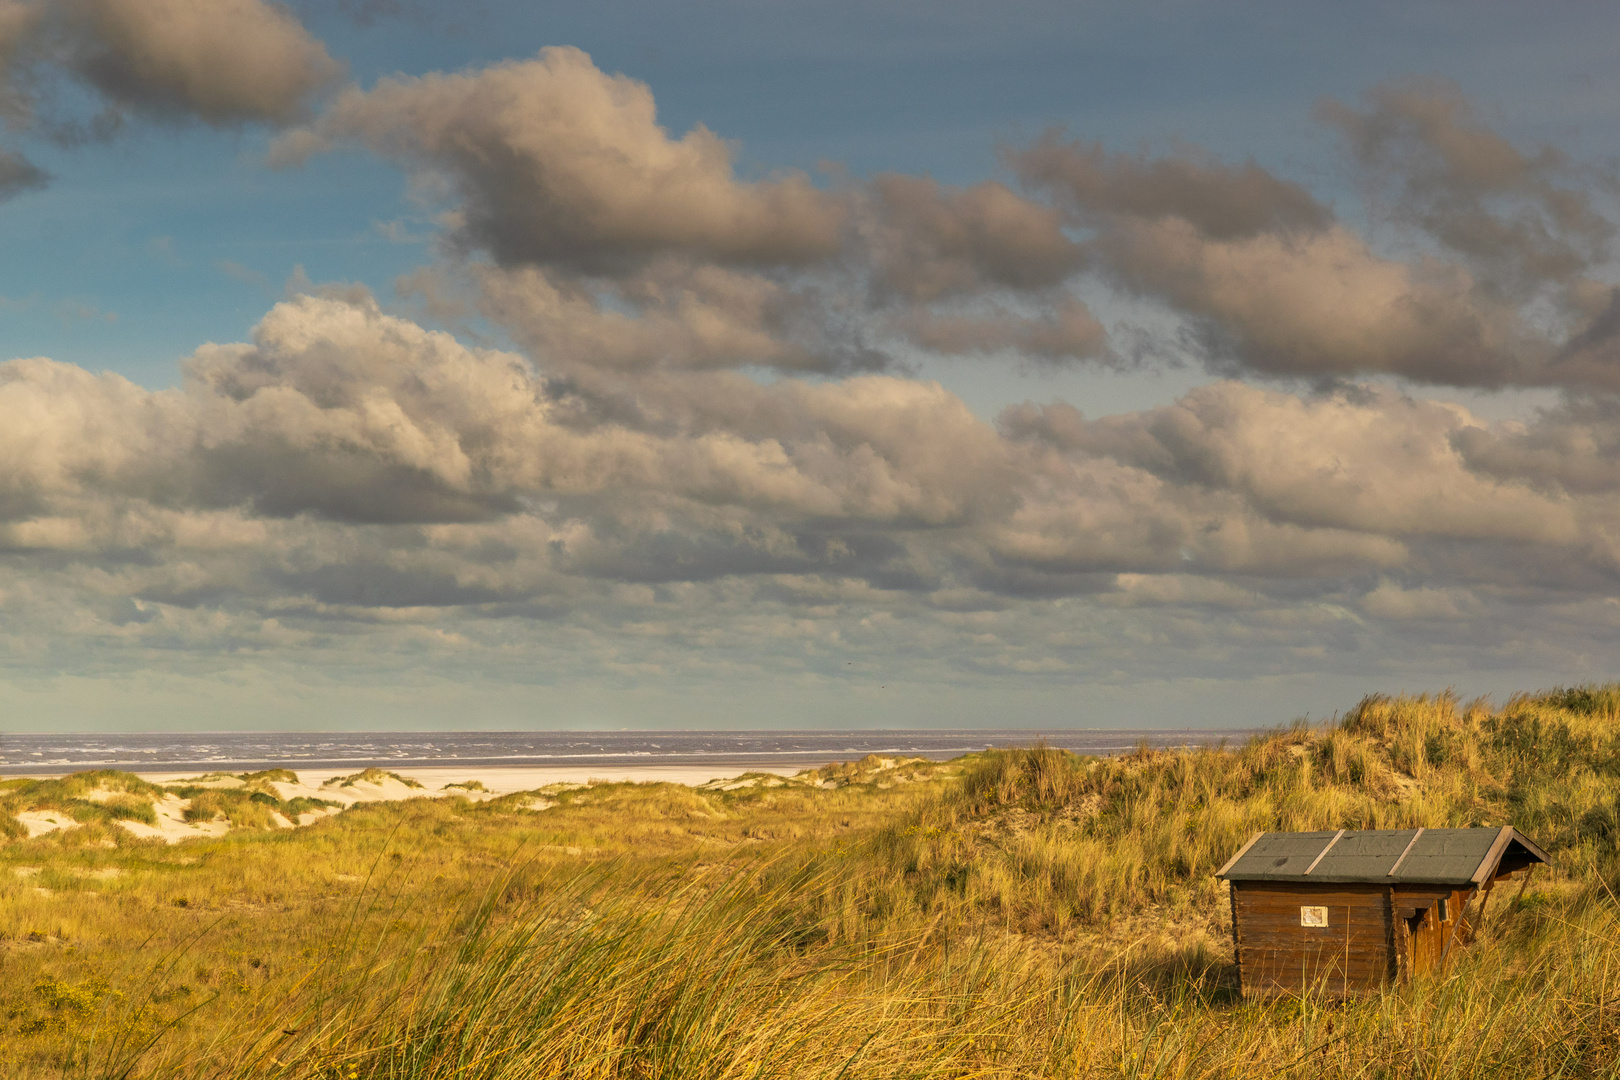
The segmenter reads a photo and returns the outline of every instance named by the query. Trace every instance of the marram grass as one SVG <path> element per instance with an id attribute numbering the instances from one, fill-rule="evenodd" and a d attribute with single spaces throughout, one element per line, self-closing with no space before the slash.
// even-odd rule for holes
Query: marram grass
<path id="1" fill-rule="evenodd" d="M 243 831 L 168 848 L 149 842 L 101 846 L 114 830 L 79 829 L 0 848 L 0 1076 L 345 1078 L 1184 1077 L 1579 1077 L 1620 1075 L 1620 913 L 1613 892 L 1620 867 L 1620 692 L 1591 688 L 1514 699 L 1499 709 L 1450 698 L 1370 698 L 1332 726 L 1288 729 L 1229 748 L 1093 760 L 1039 747 L 982 755 L 943 767 L 829 769 L 845 786 L 713 792 L 611 785 L 548 795 L 557 805 L 535 814 L 516 801 L 425 800 L 355 809 L 296 833 Z M 1516 897 L 1501 889 L 1478 940 L 1438 974 L 1344 1006 L 1313 999 L 1250 1003 L 1236 996 L 1224 888 L 1209 875 L 1252 830 L 1511 824 L 1551 847 L 1557 864 Z"/>

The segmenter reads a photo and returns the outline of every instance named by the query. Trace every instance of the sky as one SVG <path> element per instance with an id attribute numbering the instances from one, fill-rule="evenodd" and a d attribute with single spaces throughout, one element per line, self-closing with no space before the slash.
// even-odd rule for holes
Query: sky
<path id="1" fill-rule="evenodd" d="M 0 535 L 0 730 L 924 727 L 1246 727 L 1328 717 L 1372 692 L 1508 693 L 1614 679 L 1620 627 L 1620 65 L 1620 8 L 1499 4 L 775 2 L 431 3 L 424 0 L 0 0 Z"/>

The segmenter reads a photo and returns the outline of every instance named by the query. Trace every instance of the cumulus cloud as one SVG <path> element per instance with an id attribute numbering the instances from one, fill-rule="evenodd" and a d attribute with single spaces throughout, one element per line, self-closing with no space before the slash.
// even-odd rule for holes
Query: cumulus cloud
<path id="1" fill-rule="evenodd" d="M 1432 260 L 1411 264 L 1377 256 L 1357 234 L 1341 226 L 1300 238 L 1270 234 L 1229 241 L 1211 239 L 1177 218 L 1146 225 L 1125 224 L 1100 244 L 1117 279 L 1131 292 L 1166 301 L 1186 317 L 1212 368 L 1219 372 L 1338 377 L 1387 372 L 1427 383 L 1490 387 L 1539 381 L 1529 371 L 1549 350 L 1524 324 L 1515 308 L 1480 300 L 1466 270 Z"/>
<path id="2" fill-rule="evenodd" d="M 1309 398 L 1228 382 L 1195 389 L 1172 406 L 1087 422 L 1069 405 L 1013 409 L 1002 422 L 1011 435 L 1040 440 L 1067 452 L 1119 461 L 1187 490 L 1236 494 L 1273 524 L 1336 530 L 1407 540 L 1427 535 L 1530 541 L 1555 545 L 1572 542 L 1579 533 L 1578 509 L 1554 495 L 1474 471 L 1455 443 L 1483 425 L 1458 405 L 1406 397 L 1386 388 L 1371 386 Z"/>
<path id="3" fill-rule="evenodd" d="M 112 134 L 129 115 L 170 122 L 197 121 L 223 127 L 252 123 L 284 125 L 307 116 L 317 97 L 339 80 L 344 70 L 286 7 L 264 0 L 7 0 L 0 4 L 0 116 L 12 132 L 34 132 L 67 143 Z M 46 184 L 49 177 L 16 150 L 0 149 L 0 199 Z M 88 90 L 100 108 L 90 117 L 77 116 L 60 93 L 47 95 L 56 74 L 65 74 Z"/>
<path id="4" fill-rule="evenodd" d="M 1249 575 L 1312 579 L 1428 563 L 1449 546 L 1533 547 L 1602 565 L 1612 510 L 1487 453 L 1535 435 L 1580 468 L 1568 426 L 1598 418 L 1549 418 L 1531 430 L 1488 426 L 1458 407 L 1368 386 L 1310 398 L 1228 383 L 1197 389 L 1172 406 L 1088 421 L 1069 405 L 1021 406 L 990 427 L 937 384 L 888 376 L 767 384 L 719 372 L 688 400 L 673 396 L 625 418 L 578 414 L 562 388 L 518 354 L 474 347 L 381 311 L 370 299 L 304 295 L 275 306 L 247 344 L 205 346 L 188 362 L 185 388 L 157 393 L 49 360 L 13 361 L 0 367 L 0 402 L 25 422 L 8 426 L 0 452 L 9 465 L 1 505 L 17 545 L 113 546 L 167 516 L 237 514 L 245 521 L 323 521 L 340 528 L 474 528 L 530 518 L 546 524 L 533 555 L 557 573 L 675 577 L 813 569 L 931 591 L 954 586 L 1015 594 L 1099 591 L 1087 574 Z"/>
<path id="5" fill-rule="evenodd" d="M 664 254 L 683 253 L 737 263 L 798 263 L 826 258 L 836 250 L 845 210 L 798 173 L 749 183 L 734 175 L 731 150 L 724 141 L 701 125 L 675 140 L 658 124 L 653 96 L 645 83 L 601 72 L 580 49 L 551 46 L 533 60 L 503 63 L 472 73 L 383 79 L 372 90 L 346 90 L 312 127 L 282 137 L 272 159 L 288 165 L 338 140 L 352 140 L 453 187 L 461 201 L 456 236 L 466 245 L 489 251 L 503 264 L 551 263 L 599 270 Z"/>
<path id="6" fill-rule="evenodd" d="M 779 518 L 830 518 L 942 525 L 967 520 L 1005 499 L 1006 467 L 995 433 L 937 385 L 877 376 L 819 385 L 791 382 L 766 388 L 742 378 L 731 383 L 733 401 L 709 410 L 706 430 L 658 432 L 611 422 L 576 427 L 558 422 L 559 404 L 527 362 L 513 353 L 464 347 L 450 336 L 380 312 L 374 302 L 305 295 L 278 305 L 261 323 L 251 344 L 204 346 L 188 361 L 186 389 L 151 394 L 115 376 L 92 376 L 76 367 L 42 360 L 0 364 L 9 409 L 30 420 L 7 431 L 8 478 L 18 500 L 114 491 L 169 506 L 236 506 L 269 517 L 308 515 L 353 523 L 481 520 L 513 513 L 521 499 L 590 497 L 641 504 L 625 510 L 634 518 L 663 503 L 707 519 L 720 508 L 764 510 Z M 717 415 L 748 415 L 742 435 L 712 421 Z"/>
<path id="7" fill-rule="evenodd" d="M 1459 620 L 1479 613 L 1483 606 L 1469 591 L 1462 589 L 1413 588 L 1405 589 L 1393 582 L 1385 580 L 1361 598 L 1360 606 L 1367 614 L 1379 618 L 1395 620 Z"/>
<path id="8" fill-rule="evenodd" d="M 890 366 L 893 346 L 907 343 L 959 354 L 1017 352 L 1050 363 L 1103 357 L 1107 337 L 1081 300 L 1063 286 L 1084 269 L 1084 250 L 1065 233 L 1062 214 L 995 181 L 959 188 L 897 173 L 820 188 L 802 173 L 788 171 L 749 181 L 737 177 L 731 146 L 701 125 L 676 138 L 658 124 L 652 91 L 640 81 L 603 72 L 576 48 L 547 48 L 537 58 L 456 74 L 382 80 L 369 90 L 350 88 L 312 124 L 279 137 L 271 160 L 288 166 L 342 144 L 357 144 L 403 164 L 419 191 L 446 194 L 448 238 L 462 256 L 489 255 L 495 266 L 472 265 L 476 303 L 559 365 L 633 373 L 653 370 L 761 366 L 793 370 L 848 371 Z M 1009 302 L 1030 299 L 1054 309 L 1019 319 Z"/>
<path id="9" fill-rule="evenodd" d="M 1368 92 L 1362 111 L 1330 99 L 1318 106 L 1317 115 L 1343 133 L 1354 157 L 1380 198 L 1377 207 L 1403 224 L 1414 225 L 1465 261 L 1492 293 L 1523 300 L 1551 287 L 1569 288 L 1610 258 L 1616 227 L 1597 210 L 1588 175 L 1552 146 L 1525 151 L 1490 129 L 1480 119 L 1455 84 L 1434 80 L 1383 84 Z"/>
<path id="10" fill-rule="evenodd" d="M 1062 133 L 1051 130 L 1029 147 L 1008 149 L 1004 156 L 1026 185 L 1050 193 L 1081 222 L 1101 225 L 1123 217 L 1148 222 L 1171 218 L 1186 222 L 1203 235 L 1220 242 L 1269 233 L 1317 232 L 1333 223 L 1333 214 L 1300 185 L 1274 176 L 1252 161 L 1231 167 L 1196 147 L 1186 148 L 1181 155 L 1154 159 L 1145 154 L 1110 154 L 1102 145 L 1064 139 Z"/>
<path id="11" fill-rule="evenodd" d="M 1338 378 L 1380 373 L 1447 386 L 1555 386 L 1611 392 L 1617 387 L 1612 344 L 1612 285 L 1596 276 L 1611 259 L 1615 227 L 1601 210 L 1599 194 L 1612 179 L 1549 148 L 1524 150 L 1482 124 L 1455 87 L 1441 83 L 1398 83 L 1376 87 L 1361 110 L 1330 100 L 1317 109 L 1318 118 L 1342 132 L 1376 216 L 1394 219 L 1415 242 L 1380 251 L 1299 185 L 1271 174 L 1252 161 L 1234 167 L 1191 147 L 1160 157 L 1122 155 L 1054 133 L 1005 155 L 1027 190 L 1050 197 L 1085 238 L 1090 267 L 1130 295 L 1165 305 L 1182 319 L 1182 334 L 1216 373 Z M 1554 319 L 1533 308 L 1540 301 L 1554 304 Z"/>
<path id="12" fill-rule="evenodd" d="M 676 137 L 660 126 L 649 86 L 600 69 L 579 49 L 548 48 L 535 58 L 456 73 L 392 78 L 344 91 L 313 123 L 280 136 L 271 157 L 285 166 L 347 144 L 399 161 L 422 198 L 443 203 L 446 237 L 471 277 L 472 304 L 589 381 L 661 371 L 747 367 L 834 372 L 890 368 L 903 350 L 1073 363 L 1117 363 L 1119 354 L 1086 298 L 1099 282 L 1173 314 L 1180 336 L 1214 372 L 1322 379 L 1389 374 L 1428 384 L 1477 387 L 1540 386 L 1613 390 L 1611 286 L 1598 279 L 1614 232 L 1589 188 L 1596 174 L 1549 150 L 1523 151 L 1482 125 L 1452 89 L 1403 85 L 1374 89 L 1364 111 L 1328 101 L 1318 117 L 1345 133 L 1352 161 L 1422 243 L 1381 250 L 1301 186 L 1248 161 L 1232 165 L 1192 146 L 1163 155 L 1122 154 L 1054 132 L 1003 154 L 1024 192 L 994 181 L 959 187 L 900 173 L 819 185 L 798 171 L 741 179 L 731 146 L 701 124 Z M 1562 313 L 1550 323 L 1531 308 L 1546 299 Z"/>
<path id="13" fill-rule="evenodd" d="M 1061 216 L 1055 210 L 1020 197 L 1000 183 L 988 182 L 963 189 L 949 189 L 928 178 L 888 174 L 874 178 L 871 192 L 877 206 L 867 227 L 875 266 L 875 287 L 915 301 L 930 301 L 954 295 L 981 293 L 986 287 L 1001 286 L 1020 291 L 1057 286 L 1077 271 L 1083 262 L 1083 249 L 1063 232 Z"/>
<path id="14" fill-rule="evenodd" d="M 941 670 L 1112 678 L 1152 643 L 1195 665 L 1332 663 L 1380 635 L 1426 635 L 1436 649 L 1514 649 L 1461 627 L 1611 594 L 1620 563 L 1620 415 L 1613 401 L 1620 304 L 1600 279 L 1611 233 L 1578 168 L 1552 152 L 1518 150 L 1441 91 L 1395 87 L 1321 110 L 1415 243 L 1381 247 L 1293 181 L 1195 149 L 1121 155 L 1053 133 L 1006 155 L 1016 186 L 894 175 L 817 182 L 796 171 L 747 178 L 732 147 L 705 128 L 666 132 L 645 84 L 601 71 L 578 49 L 549 49 L 535 59 L 350 88 L 276 145 L 280 162 L 354 145 L 401 163 L 446 232 L 438 261 L 401 283 L 434 316 L 500 334 L 445 332 L 385 309 L 363 288 L 294 284 L 245 341 L 197 348 L 179 388 L 157 392 L 45 358 L 0 363 L 0 528 L 0 560 L 21 569 L 0 613 L 21 609 L 109 640 L 192 648 L 211 633 L 245 651 L 375 640 L 404 655 L 443 648 L 528 657 L 541 637 L 559 664 L 589 652 L 602 669 L 650 675 L 818 670 L 851 646 L 905 649 Z M 161 7 L 83 0 L 52 17 L 122 54 L 124 67 L 74 67 L 118 107 L 216 122 L 288 122 L 331 75 L 290 15 L 244 0 L 209 5 L 192 41 L 263 18 L 284 43 L 225 87 L 177 35 L 151 56 L 126 23 Z M 1055 364 L 1123 362 L 1089 301 L 1101 286 L 1153 308 L 1214 372 L 1288 379 L 1287 389 L 1222 380 L 1157 408 L 1094 418 L 1063 402 L 1019 405 L 988 424 L 948 390 L 895 362 L 917 352 Z M 1565 401 L 1529 419 L 1490 423 L 1458 405 L 1355 379 L 1369 374 L 1454 386 L 1561 386 Z"/>
<path id="15" fill-rule="evenodd" d="M 630 374 L 660 370 L 696 371 L 742 367 L 819 371 L 855 367 L 835 339 L 836 329 L 822 324 L 814 297 L 767 277 L 720 266 L 664 261 L 616 282 L 619 305 L 604 305 L 600 291 L 575 278 L 534 267 L 474 267 L 475 304 L 488 317 L 509 330 L 532 356 L 544 357 L 548 368 L 557 374 L 602 371 Z"/>
<path id="16" fill-rule="evenodd" d="M 198 119 L 218 126 L 248 122 L 288 123 L 304 115 L 314 95 L 337 80 L 343 69 L 285 7 L 260 0 L 55 0 L 47 5 L 57 59 L 117 106 L 148 114 Z"/>
<path id="17" fill-rule="evenodd" d="M 1473 427 L 1458 432 L 1453 441 L 1470 467 L 1481 474 L 1520 481 L 1550 493 L 1574 496 L 1607 494 L 1620 490 L 1620 404 L 1609 398 L 1569 400 L 1557 408 L 1546 410 L 1533 422 L 1511 421 L 1488 427 Z"/>
<path id="18" fill-rule="evenodd" d="M 1481 295 L 1468 268 L 1431 258 L 1409 262 L 1380 255 L 1298 186 L 1271 176 L 1252 163 L 1236 169 L 1197 156 L 1156 160 L 1110 156 L 1096 146 L 1064 142 L 1050 135 L 1028 150 L 1008 155 L 1028 185 L 1054 193 L 1076 224 L 1094 231 L 1090 249 L 1099 269 L 1130 294 L 1167 304 L 1187 320 L 1187 329 L 1215 371 L 1337 377 L 1383 372 L 1449 385 L 1498 385 L 1535 380 L 1528 370 L 1548 357 L 1549 346 L 1526 328 L 1515 306 Z"/>
<path id="19" fill-rule="evenodd" d="M 1101 595 L 1098 602 L 1109 606 L 1128 607 L 1152 605 L 1230 608 L 1251 608 L 1263 603 L 1263 598 L 1255 592 L 1228 582 L 1185 574 L 1142 574 L 1124 573 L 1115 577 L 1115 590 Z"/>
<path id="20" fill-rule="evenodd" d="M 1518 603 L 1517 626 L 1544 601 L 1601 596 L 1620 567 L 1620 521 L 1608 478 L 1589 474 L 1616 430 L 1608 412 L 1572 408 L 1518 424 L 1487 424 L 1460 407 L 1365 385 L 1305 396 L 1222 382 L 1161 408 L 1089 419 L 1067 404 L 1023 405 L 988 425 L 939 384 L 886 374 L 761 382 L 728 370 L 670 371 L 623 385 L 619 410 L 578 400 L 577 384 L 512 351 L 474 347 L 386 311 L 361 292 L 297 295 L 273 307 L 246 343 L 203 346 L 187 361 L 184 386 L 159 392 L 49 359 L 13 360 L 0 372 L 0 556 L 10 570 L 0 629 L 22 620 L 97 646 L 345 654 L 539 656 L 624 678 L 842 670 L 850 648 L 948 670 L 1074 679 L 1137 669 L 1148 651 L 1189 665 L 1327 663 L 1401 627 L 1423 627 L 1432 648 L 1451 648 L 1451 629 Z"/>

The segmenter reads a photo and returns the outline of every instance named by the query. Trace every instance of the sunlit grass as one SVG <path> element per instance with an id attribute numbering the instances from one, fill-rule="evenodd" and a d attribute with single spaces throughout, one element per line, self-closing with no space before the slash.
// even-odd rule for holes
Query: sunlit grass
<path id="1" fill-rule="evenodd" d="M 380 1078 L 657 1077 L 1503 1077 L 1620 1075 L 1620 925 L 1613 893 L 1620 833 L 1620 692 L 1587 688 L 1515 699 L 1499 709 L 1450 697 L 1368 699 L 1335 725 L 1286 729 L 1234 747 L 1087 759 L 1042 747 L 977 755 L 947 767 L 854 765 L 824 771 L 828 784 L 704 791 L 667 785 L 605 785 L 547 792 L 543 812 L 521 796 L 476 803 L 452 797 L 360 806 L 301 830 L 264 828 L 252 815 L 261 777 L 214 807 L 242 826 L 227 836 L 172 845 L 132 839 L 113 816 L 156 794 L 132 779 L 72 778 L 49 790 L 10 784 L 4 797 L 75 808 L 91 790 L 109 791 L 81 828 L 0 846 L 0 1076 Z M 1210 875 L 1254 829 L 1491 825 L 1513 823 L 1554 851 L 1556 864 L 1519 897 L 1500 889 L 1479 940 L 1440 973 L 1343 1006 L 1312 999 L 1246 1003 L 1236 994 L 1225 891 Z"/>

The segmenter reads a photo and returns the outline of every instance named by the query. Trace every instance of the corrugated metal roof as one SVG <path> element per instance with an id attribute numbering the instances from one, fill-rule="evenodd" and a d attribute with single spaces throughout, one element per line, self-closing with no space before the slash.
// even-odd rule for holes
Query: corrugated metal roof
<path id="1" fill-rule="evenodd" d="M 1295 833 L 1269 832 L 1258 834 L 1216 875 L 1231 880 L 1342 883 L 1415 883 L 1459 885 L 1481 882 L 1493 872 L 1511 846 L 1518 845 L 1527 861 L 1547 862 L 1546 853 L 1511 827 L 1491 828 L 1381 830 Z"/>

